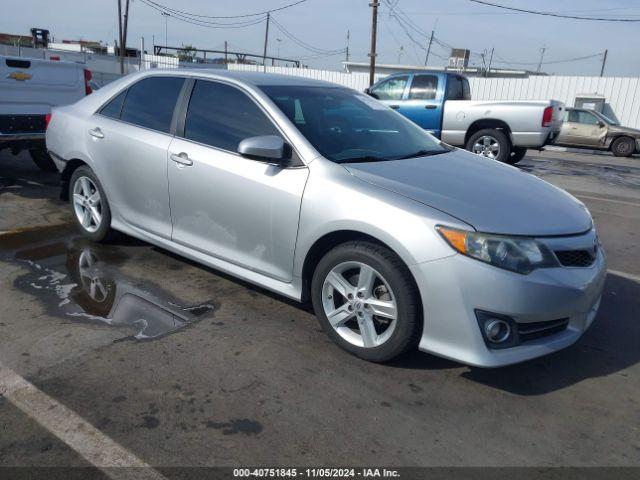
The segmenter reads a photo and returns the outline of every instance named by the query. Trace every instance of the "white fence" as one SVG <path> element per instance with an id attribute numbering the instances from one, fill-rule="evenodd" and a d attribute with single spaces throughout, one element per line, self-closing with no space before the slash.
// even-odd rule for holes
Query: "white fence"
<path id="1" fill-rule="evenodd" d="M 603 95 L 606 101 L 604 113 L 617 120 L 623 125 L 640 129 L 640 77 L 591 77 L 569 76 L 534 76 L 527 78 L 469 78 L 473 100 L 522 100 L 555 99 L 573 107 L 576 95 L 591 94 Z M 306 69 L 287 67 L 273 67 L 267 66 L 266 72 L 307 77 L 337 83 L 361 91 L 368 86 L 368 73 L 347 73 L 334 71 Z M 263 66 L 228 64 L 228 70 L 263 71 Z M 377 80 L 385 75 L 376 75 Z"/>

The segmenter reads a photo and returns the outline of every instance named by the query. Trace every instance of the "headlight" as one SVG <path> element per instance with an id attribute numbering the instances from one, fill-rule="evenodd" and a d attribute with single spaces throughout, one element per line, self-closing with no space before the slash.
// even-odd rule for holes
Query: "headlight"
<path id="1" fill-rule="evenodd" d="M 467 256 L 504 269 L 523 274 L 527 274 L 538 268 L 560 266 L 553 253 L 543 244 L 532 238 L 522 237 L 513 237 L 475 232 L 456 229 L 440 226 L 435 227 L 440 234 L 454 250 Z"/>

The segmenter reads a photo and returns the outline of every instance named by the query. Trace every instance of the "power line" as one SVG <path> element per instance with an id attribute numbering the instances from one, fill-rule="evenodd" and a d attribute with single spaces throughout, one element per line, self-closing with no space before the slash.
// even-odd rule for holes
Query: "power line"
<path id="1" fill-rule="evenodd" d="M 178 13 L 169 12 L 161 8 L 156 6 L 149 0 L 139 0 L 144 4 L 165 15 L 180 21 L 193 25 L 210 28 L 244 28 L 250 26 L 256 25 L 265 21 L 266 16 L 261 18 L 228 23 L 216 22 L 191 18 Z"/>
<path id="2" fill-rule="evenodd" d="M 601 17 L 593 17 L 583 16 L 567 15 L 551 12 L 537 11 L 524 9 L 497 4 L 482 0 L 468 0 L 468 1 L 479 4 L 512 11 L 531 14 L 561 18 L 579 20 L 597 21 L 616 22 L 640 22 L 640 19 L 607 18 Z"/>
<path id="3" fill-rule="evenodd" d="M 317 54 L 329 55 L 346 53 L 346 48 L 330 50 L 320 48 L 309 44 L 297 37 L 289 31 L 279 22 L 272 16 L 271 20 L 276 27 L 288 38 L 302 48 Z"/>
<path id="4" fill-rule="evenodd" d="M 309 0 L 299 0 L 295 2 L 279 7 L 259 12 L 252 13 L 240 15 L 220 16 L 212 16 L 192 13 L 171 8 L 161 4 L 152 0 L 146 0 L 149 2 L 157 6 L 158 7 L 168 11 L 178 13 L 187 16 L 202 18 L 227 19 L 242 18 L 259 16 L 264 15 L 289 8 L 298 5 Z"/>

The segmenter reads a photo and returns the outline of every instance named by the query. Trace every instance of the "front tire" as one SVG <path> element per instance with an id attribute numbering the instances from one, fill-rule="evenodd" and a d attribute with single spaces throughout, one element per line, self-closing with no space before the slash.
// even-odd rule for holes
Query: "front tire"
<path id="1" fill-rule="evenodd" d="M 502 162 L 507 163 L 512 151 L 511 143 L 508 137 L 503 131 L 496 129 L 482 129 L 472 135 L 468 140 L 466 145 L 466 149 L 471 152 L 482 156 Z"/>
<path id="2" fill-rule="evenodd" d="M 57 168 L 53 160 L 48 153 L 45 148 L 35 148 L 29 150 L 30 157 L 33 161 L 42 171 L 51 172 L 56 172 Z"/>
<path id="3" fill-rule="evenodd" d="M 611 149 L 612 153 L 617 157 L 629 157 L 634 153 L 635 149 L 635 142 L 633 138 L 627 137 L 619 137 L 612 142 Z"/>
<path id="4" fill-rule="evenodd" d="M 312 280 L 311 291 L 313 306 L 320 323 L 330 338 L 345 350 L 363 359 L 374 362 L 385 362 L 415 348 L 418 342 L 422 324 L 419 294 L 408 268 L 394 252 L 377 244 L 361 241 L 354 241 L 337 246 L 326 254 L 317 265 Z"/>
<path id="5" fill-rule="evenodd" d="M 116 233 L 111 229 L 111 214 L 106 195 L 95 173 L 87 166 L 80 166 L 73 172 L 69 184 L 69 196 L 71 208 L 75 222 L 84 236 L 96 242 L 110 241 Z"/>

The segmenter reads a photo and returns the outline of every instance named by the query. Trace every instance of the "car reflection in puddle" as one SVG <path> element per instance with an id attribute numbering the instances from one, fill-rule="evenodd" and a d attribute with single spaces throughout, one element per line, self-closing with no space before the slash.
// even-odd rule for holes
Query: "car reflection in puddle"
<path id="1" fill-rule="evenodd" d="M 126 276 L 118 268 L 128 257 L 116 247 L 101 245 L 79 238 L 62 240 L 47 244 L 20 248 L 5 260 L 18 263 L 28 268 L 29 272 L 18 277 L 13 285 L 20 290 L 35 295 L 43 302 L 49 313 L 80 321 L 107 325 L 130 330 L 131 334 L 125 337 L 140 340 L 154 339 L 176 331 L 214 313 L 215 303 L 211 301 L 193 305 L 185 305 L 162 289 L 147 282 L 140 282 Z"/>

